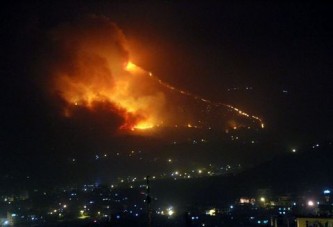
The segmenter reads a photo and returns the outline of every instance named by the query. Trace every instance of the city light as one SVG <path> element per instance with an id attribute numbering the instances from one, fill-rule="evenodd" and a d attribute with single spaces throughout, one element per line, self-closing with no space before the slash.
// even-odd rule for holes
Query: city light
<path id="1" fill-rule="evenodd" d="M 328 49 L 333 45 L 328 26 L 331 15 L 327 6 L 307 5 L 252 4 L 248 7 L 219 3 L 181 7 L 162 2 L 155 6 L 120 5 L 111 3 L 100 5 L 72 5 L 76 10 L 63 10 L 68 5 L 36 4 L 20 6 L 18 12 L 15 5 L 5 10 L 6 26 L 10 30 L 3 43 L 10 43 L 3 52 L 8 58 L 2 71 L 4 82 L 2 128 L 0 144 L 4 159 L 0 178 L 4 186 L 0 191 L 0 226 L 97 225 L 118 226 L 179 226 L 271 226 L 281 224 L 291 226 L 333 226 L 332 172 L 333 146 L 330 100 L 332 89 L 326 76 L 333 73 L 333 64 L 328 64 L 333 55 Z M 124 31 L 131 31 L 129 43 L 117 23 L 126 24 Z M 187 29 L 190 22 L 200 29 Z M 267 114 L 267 126 L 261 117 Z"/>
<path id="2" fill-rule="evenodd" d="M 173 207 L 169 207 L 167 210 L 168 217 L 169 216 L 175 215 L 173 214 L 175 213 Z"/>
<path id="3" fill-rule="evenodd" d="M 322 193 L 326 194 L 330 194 L 332 192 L 329 190 L 324 190 L 324 192 Z"/>
<path id="4" fill-rule="evenodd" d="M 216 210 L 214 207 L 213 209 L 209 209 L 211 210 L 206 211 L 206 215 L 213 216 L 217 215 L 216 214 Z"/>

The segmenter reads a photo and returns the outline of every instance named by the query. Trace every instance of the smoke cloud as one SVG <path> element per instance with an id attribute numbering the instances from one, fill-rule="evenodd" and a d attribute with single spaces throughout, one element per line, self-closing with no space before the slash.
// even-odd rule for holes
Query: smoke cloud
<path id="1" fill-rule="evenodd" d="M 50 33 L 50 40 L 46 66 L 49 79 L 47 89 L 49 93 L 60 98 L 63 102 L 63 115 L 67 117 L 73 117 L 79 109 L 84 108 L 94 111 L 101 109 L 106 110 L 121 117 L 122 121 L 120 128 L 125 129 L 132 129 L 135 127 L 150 127 L 159 123 L 161 120 L 158 116 L 163 112 L 164 100 L 164 94 L 156 89 L 150 80 L 142 75 L 145 72 L 136 66 L 130 67 L 130 55 L 127 46 L 125 37 L 122 31 L 106 17 L 93 16 L 89 16 L 82 19 L 66 24 L 59 26 Z"/>
<path id="2" fill-rule="evenodd" d="M 142 69 L 131 62 L 125 36 L 118 26 L 105 17 L 93 16 L 87 16 L 82 19 L 58 26 L 49 33 L 48 46 L 44 51 L 43 65 L 47 80 L 45 88 L 50 95 L 57 100 L 58 106 L 63 116 L 68 118 L 79 119 L 88 115 L 87 120 L 103 116 L 108 124 L 103 126 L 126 131 L 154 128 L 157 126 L 170 127 L 204 128 L 209 129 L 213 126 L 218 129 L 235 128 L 261 123 L 261 119 L 250 115 L 232 106 L 220 103 L 216 103 L 175 87 L 162 81 L 151 73 Z"/>

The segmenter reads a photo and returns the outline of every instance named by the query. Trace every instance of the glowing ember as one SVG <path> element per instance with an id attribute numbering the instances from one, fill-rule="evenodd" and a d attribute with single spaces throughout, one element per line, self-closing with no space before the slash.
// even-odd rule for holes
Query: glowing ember
<path id="1" fill-rule="evenodd" d="M 142 130 L 149 129 L 153 128 L 155 126 L 149 122 L 140 122 L 134 126 L 133 129 L 133 130 L 136 129 Z"/>
<path id="2" fill-rule="evenodd" d="M 134 71 L 139 69 L 139 67 L 134 64 L 133 63 L 129 61 L 126 65 L 125 69 L 128 71 Z"/>

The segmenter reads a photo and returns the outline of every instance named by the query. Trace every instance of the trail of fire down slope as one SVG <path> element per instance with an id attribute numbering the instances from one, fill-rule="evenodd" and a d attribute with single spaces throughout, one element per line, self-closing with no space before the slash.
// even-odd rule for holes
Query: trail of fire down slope
<path id="1" fill-rule="evenodd" d="M 207 125 L 212 124 L 222 128 L 227 126 L 223 123 L 231 116 L 222 112 L 227 109 L 234 113 L 231 121 L 235 121 L 234 128 L 238 124 L 235 119 L 236 115 L 249 119 L 251 123 L 256 123 L 263 128 L 264 124 L 261 118 L 249 114 L 231 105 L 212 101 L 177 88 L 161 80 L 150 72 L 143 69 L 131 62 L 125 36 L 119 28 L 107 18 L 92 16 L 72 23 L 61 26 L 53 31 L 51 35 L 51 43 L 53 52 L 49 54 L 50 61 L 47 66 L 50 75 L 51 81 L 48 91 L 55 94 L 63 100 L 64 116 L 69 117 L 75 117 L 75 113 L 79 114 L 78 109 L 83 108 L 92 112 L 99 111 L 102 105 L 104 111 L 118 115 L 122 120 L 119 129 L 132 131 L 137 130 L 151 129 L 157 127 L 167 127 L 180 126 L 197 128 L 196 123 L 205 118 Z M 214 106 L 217 110 L 213 117 L 209 115 L 203 116 L 197 107 L 205 108 L 204 103 L 207 107 Z M 176 96 L 171 94 L 181 94 Z"/>
<path id="2" fill-rule="evenodd" d="M 163 81 L 157 77 L 151 72 L 146 71 L 138 66 L 131 62 L 129 62 L 127 68 L 130 71 L 134 69 L 139 69 L 144 72 L 146 76 L 148 76 L 159 83 L 161 85 L 166 88 L 170 90 L 178 93 L 182 95 L 190 97 L 196 100 L 200 100 L 202 102 L 218 107 L 223 106 L 230 109 L 238 114 L 252 119 L 257 122 L 260 126 L 262 128 L 266 127 L 265 126 L 263 120 L 257 116 L 253 115 L 251 115 L 233 106 L 232 105 L 219 102 L 215 102 L 205 98 L 175 87 L 170 84 Z"/>

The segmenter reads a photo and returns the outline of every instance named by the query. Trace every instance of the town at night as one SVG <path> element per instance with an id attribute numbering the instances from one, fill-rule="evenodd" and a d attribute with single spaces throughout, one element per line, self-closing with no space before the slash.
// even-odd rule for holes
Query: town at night
<path id="1" fill-rule="evenodd" d="M 116 0 L 86 1 L 71 0 L 67 1 L 15 1 L 4 3 L 1 11 L 0 152 L 0 226 L 174 226 L 271 227 L 333 227 L 333 115 L 331 78 L 333 71 L 333 55 L 332 4 L 324 1 L 149 1 L 120 1 Z"/>

